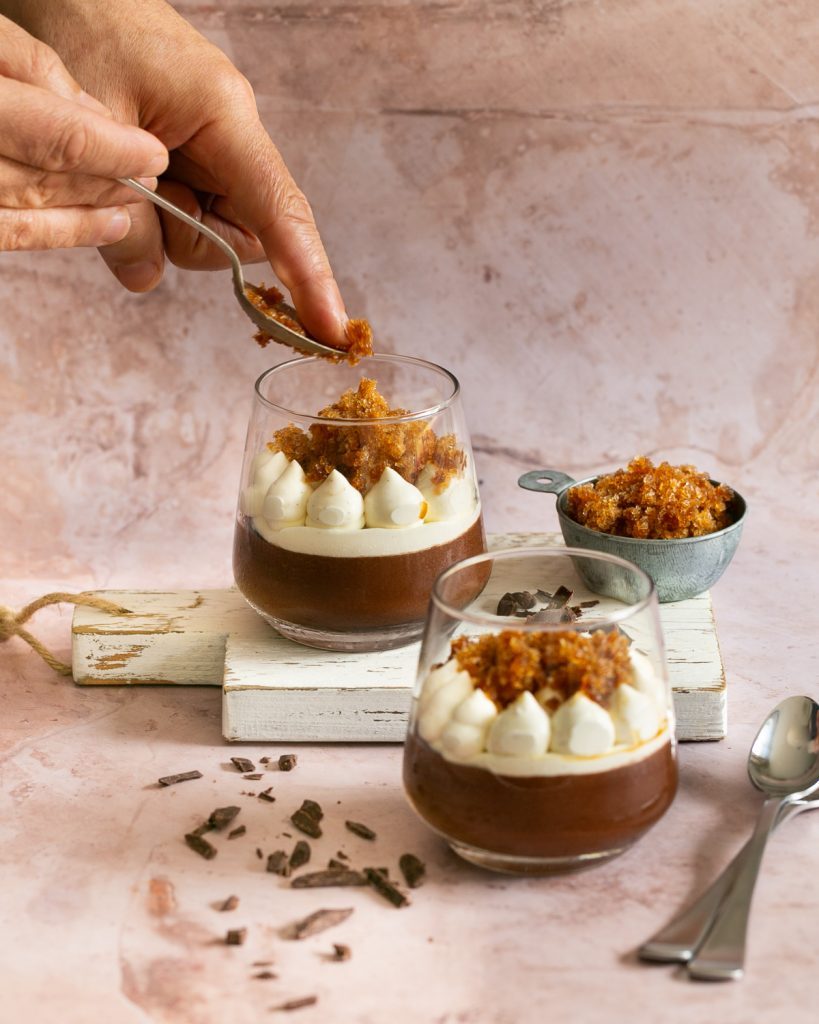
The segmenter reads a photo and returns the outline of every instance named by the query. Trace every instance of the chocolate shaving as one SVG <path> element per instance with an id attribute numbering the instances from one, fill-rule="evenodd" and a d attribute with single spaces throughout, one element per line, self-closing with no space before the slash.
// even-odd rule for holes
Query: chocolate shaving
<path id="1" fill-rule="evenodd" d="M 397 908 L 401 908 L 410 905 L 410 898 L 376 868 L 365 868 L 364 873 L 366 880 L 380 895 Z"/>
<path id="2" fill-rule="evenodd" d="M 158 779 L 158 784 L 164 787 L 176 784 L 185 781 L 196 779 L 203 777 L 201 772 L 196 770 L 185 772 L 162 777 Z"/>
<path id="3" fill-rule="evenodd" d="M 239 903 L 239 897 L 235 895 L 231 895 L 218 907 L 219 911 L 223 912 L 235 910 Z"/>
<path id="4" fill-rule="evenodd" d="M 186 844 L 193 850 L 199 854 L 204 858 L 209 860 L 216 856 L 217 850 L 212 844 L 199 835 L 193 833 L 189 833 L 184 836 Z"/>
<path id="5" fill-rule="evenodd" d="M 319 823 L 323 815 L 320 805 L 313 801 L 309 800 L 304 800 L 301 806 L 291 817 L 292 823 L 300 830 L 312 838 L 317 839 L 322 835 L 322 831 L 320 827 Z"/>
<path id="6" fill-rule="evenodd" d="M 351 886 L 362 886 L 367 884 L 367 878 L 360 872 L 345 868 L 308 873 L 298 876 L 290 883 L 293 888 L 344 887 Z"/>
<path id="7" fill-rule="evenodd" d="M 214 826 L 209 822 L 206 822 L 194 829 L 189 834 L 197 837 L 201 837 L 209 832 L 214 830 Z"/>
<path id="8" fill-rule="evenodd" d="M 264 756 L 260 758 L 260 763 L 263 764 L 267 765 L 271 760 L 272 759 L 268 756 Z"/>
<path id="9" fill-rule="evenodd" d="M 250 773 L 252 774 L 247 774 L 243 776 L 245 780 L 257 781 L 263 778 L 263 773 Z"/>
<path id="10" fill-rule="evenodd" d="M 345 908 L 341 909 L 321 909 L 294 923 L 289 930 L 290 937 L 300 940 L 322 932 L 341 923 L 349 918 L 353 912 L 353 908 Z"/>
<path id="11" fill-rule="evenodd" d="M 240 812 L 240 807 L 236 806 L 228 806 L 215 809 L 208 818 L 208 825 L 217 830 L 222 830 L 229 825 Z"/>
<path id="12" fill-rule="evenodd" d="M 591 600 L 581 601 L 578 606 L 583 609 L 590 608 L 594 607 L 600 603 L 598 599 Z"/>
<path id="13" fill-rule="evenodd" d="M 347 855 L 344 851 L 340 850 L 336 852 L 337 857 L 344 860 L 349 860 L 349 855 Z"/>
<path id="14" fill-rule="evenodd" d="M 547 607 L 528 617 L 528 621 L 533 623 L 554 624 L 572 622 L 576 620 L 579 616 L 574 613 L 572 609 L 567 607 L 551 608 Z"/>
<path id="15" fill-rule="evenodd" d="M 349 831 L 366 840 L 374 840 L 376 837 L 376 833 L 364 824 L 357 822 L 346 820 L 345 825 Z"/>
<path id="16" fill-rule="evenodd" d="M 253 762 L 246 758 L 240 757 L 231 757 L 230 759 L 232 763 L 236 768 L 242 774 L 255 772 L 255 766 Z"/>
<path id="17" fill-rule="evenodd" d="M 517 606 L 513 596 L 511 593 L 505 593 L 500 599 L 498 603 L 496 614 L 500 616 L 508 616 L 513 614 L 517 611 Z"/>
<path id="18" fill-rule="evenodd" d="M 298 840 L 295 845 L 289 860 L 290 868 L 294 870 L 307 864 L 311 857 L 311 849 L 309 843 L 303 840 Z"/>
<path id="19" fill-rule="evenodd" d="M 255 851 L 258 859 L 263 859 L 263 851 L 258 846 Z"/>
<path id="20" fill-rule="evenodd" d="M 298 999 L 290 1000 L 280 1005 L 269 1008 L 271 1012 L 278 1011 L 290 1011 L 314 1005 L 318 1002 L 318 997 L 314 995 Z M 258 341 L 258 334 L 253 336 Z"/>
<path id="21" fill-rule="evenodd" d="M 258 798 L 267 802 L 275 802 L 276 799 L 275 796 L 271 795 L 272 786 L 266 789 L 258 794 Z"/>
<path id="22" fill-rule="evenodd" d="M 546 604 L 548 608 L 561 608 L 566 606 L 571 598 L 573 592 L 561 584 Z"/>
<path id="23" fill-rule="evenodd" d="M 536 599 L 542 603 L 545 603 L 552 599 L 552 594 L 549 593 L 541 589 L 537 589 L 535 592 Z"/>
<path id="24" fill-rule="evenodd" d="M 344 870 L 348 870 L 348 865 L 344 862 L 335 858 L 330 858 L 327 866 L 329 870 L 333 871 Z"/>
<path id="25" fill-rule="evenodd" d="M 228 833 L 228 839 L 232 839 L 240 837 L 246 833 L 246 825 L 241 825 L 236 828 L 232 830 Z"/>
<path id="26" fill-rule="evenodd" d="M 297 765 L 297 754 L 283 754 L 278 759 L 278 767 L 280 771 L 290 771 Z"/>
<path id="27" fill-rule="evenodd" d="M 228 945 L 242 945 L 247 937 L 247 928 L 241 928 L 228 930 L 225 937 L 225 943 Z"/>
<path id="28" fill-rule="evenodd" d="M 350 947 L 344 944 L 333 944 L 333 952 L 331 955 L 330 959 L 335 962 L 342 962 L 350 959 L 352 955 Z"/>
<path id="29" fill-rule="evenodd" d="M 411 853 L 404 853 L 399 860 L 399 867 L 406 882 L 409 888 L 417 888 L 422 884 L 426 873 L 426 866 L 418 857 Z"/>
<path id="30" fill-rule="evenodd" d="M 269 970 L 263 970 L 251 976 L 257 980 L 266 980 L 275 979 L 279 976 L 273 972 Z"/>
<path id="31" fill-rule="evenodd" d="M 286 852 L 282 849 L 269 855 L 267 860 L 266 871 L 272 873 L 285 877 L 289 877 L 291 873 L 291 869 Z"/>

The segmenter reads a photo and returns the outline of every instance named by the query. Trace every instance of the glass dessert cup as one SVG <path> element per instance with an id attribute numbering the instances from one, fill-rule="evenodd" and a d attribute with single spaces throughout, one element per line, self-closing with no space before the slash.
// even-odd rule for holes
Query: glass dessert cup
<path id="1" fill-rule="evenodd" d="M 417 358 L 377 354 L 352 367 L 314 358 L 290 360 L 267 371 L 256 382 L 254 404 L 247 435 L 234 539 L 233 565 L 237 587 L 253 608 L 286 637 L 310 646 L 341 651 L 382 651 L 407 644 L 421 637 L 432 584 L 440 572 L 455 562 L 486 550 L 476 478 L 457 380 L 446 369 Z"/>
<path id="2" fill-rule="evenodd" d="M 404 786 L 413 809 L 464 859 L 479 866 L 508 873 L 540 875 L 567 872 L 603 862 L 627 850 L 664 814 L 676 794 L 677 774 L 673 711 L 654 584 L 642 570 L 618 557 L 577 549 L 557 547 L 506 550 L 472 557 L 442 572 L 433 589 L 421 651 L 404 757 Z M 595 594 L 585 585 L 590 562 L 604 563 L 608 578 L 617 577 L 617 598 Z M 479 595 L 470 599 L 465 582 L 477 574 L 487 582 Z"/>

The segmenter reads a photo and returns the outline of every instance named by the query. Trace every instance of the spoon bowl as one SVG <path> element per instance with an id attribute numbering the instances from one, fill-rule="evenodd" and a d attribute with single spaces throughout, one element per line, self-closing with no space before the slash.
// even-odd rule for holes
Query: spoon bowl
<path id="1" fill-rule="evenodd" d="M 748 773 L 751 781 L 756 788 L 770 795 L 795 799 L 804 798 L 819 787 L 819 704 L 807 696 L 792 696 L 782 701 L 765 720 L 752 745 L 748 761 Z"/>

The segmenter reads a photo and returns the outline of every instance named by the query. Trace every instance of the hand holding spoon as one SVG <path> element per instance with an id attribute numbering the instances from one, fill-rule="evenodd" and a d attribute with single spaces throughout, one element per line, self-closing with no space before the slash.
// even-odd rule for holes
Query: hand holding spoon
<path id="1" fill-rule="evenodd" d="M 324 345 L 307 336 L 292 329 L 265 313 L 252 303 L 247 294 L 248 288 L 257 296 L 261 292 L 255 285 L 245 284 L 241 262 L 232 246 L 211 229 L 169 201 L 133 179 L 119 179 L 121 183 L 129 186 L 151 202 L 175 216 L 204 235 L 227 255 L 231 262 L 234 292 L 242 309 L 258 328 L 276 341 L 296 349 L 304 354 L 338 358 L 339 354 L 344 355 L 343 350 Z M 283 301 L 275 305 L 276 310 L 292 321 L 299 322 L 297 311 Z"/>

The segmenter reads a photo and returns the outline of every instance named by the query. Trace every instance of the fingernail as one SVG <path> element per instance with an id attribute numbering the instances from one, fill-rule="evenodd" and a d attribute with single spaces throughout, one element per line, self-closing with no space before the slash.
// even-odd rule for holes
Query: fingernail
<path id="1" fill-rule="evenodd" d="M 152 157 L 143 168 L 142 176 L 154 177 L 159 175 L 167 169 L 168 163 L 168 153 L 163 151 Z"/>
<path id="2" fill-rule="evenodd" d="M 146 261 L 115 266 L 114 271 L 118 279 L 129 291 L 148 291 L 157 279 L 160 273 L 159 269 L 154 263 Z"/>
<path id="3" fill-rule="evenodd" d="M 121 209 L 115 212 L 109 219 L 102 236 L 101 244 L 112 244 L 121 240 L 125 237 L 130 229 L 131 222 L 129 213 L 125 210 Z"/>

